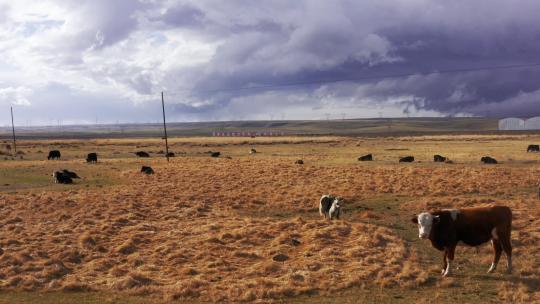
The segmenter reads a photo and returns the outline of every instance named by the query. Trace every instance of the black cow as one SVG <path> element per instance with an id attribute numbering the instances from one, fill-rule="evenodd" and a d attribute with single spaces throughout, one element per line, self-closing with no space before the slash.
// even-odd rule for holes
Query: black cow
<path id="1" fill-rule="evenodd" d="M 485 156 L 481 158 L 481 162 L 483 162 L 485 164 L 496 164 L 498 163 L 496 159 L 493 158 L 488 156 Z"/>
<path id="2" fill-rule="evenodd" d="M 168 152 L 166 155 L 166 157 L 175 157 L 175 153 L 171 152 Z"/>
<path id="3" fill-rule="evenodd" d="M 53 176 L 55 183 L 66 184 L 72 184 L 73 182 L 72 178 L 67 174 L 66 174 L 62 171 L 57 171 L 53 173 Z"/>
<path id="4" fill-rule="evenodd" d="M 527 149 L 527 152 L 540 152 L 540 145 L 529 145 Z"/>
<path id="5" fill-rule="evenodd" d="M 303 160 L 297 160 L 296 159 L 295 164 L 300 164 L 300 165 L 304 164 Z"/>
<path id="6" fill-rule="evenodd" d="M 64 175 L 66 175 L 70 177 L 70 178 L 79 179 L 80 177 L 74 172 L 70 171 L 66 169 L 63 169 L 62 171 Z"/>
<path id="7" fill-rule="evenodd" d="M 402 162 L 414 162 L 414 157 L 412 156 L 405 156 L 407 157 L 403 157 L 399 159 L 400 164 Z"/>
<path id="8" fill-rule="evenodd" d="M 86 162 L 89 163 L 97 163 L 97 153 L 90 153 L 87 155 Z"/>
<path id="9" fill-rule="evenodd" d="M 372 154 L 366 154 L 368 155 L 360 156 L 358 159 L 358 161 L 372 161 L 373 159 L 373 158 Z"/>
<path id="10" fill-rule="evenodd" d="M 147 174 L 154 174 L 154 170 L 151 167 L 147 166 L 142 166 L 141 169 L 140 173 L 141 172 Z"/>
<path id="11" fill-rule="evenodd" d="M 48 156 L 47 159 L 49 160 L 54 159 L 52 160 L 56 159 L 60 159 L 61 155 L 60 151 L 58 150 L 54 150 L 50 151 Z"/>
<path id="12" fill-rule="evenodd" d="M 219 152 L 212 152 L 210 156 L 213 157 L 218 157 L 222 154 Z"/>
<path id="13" fill-rule="evenodd" d="M 446 157 L 439 155 L 434 155 L 434 162 L 444 162 L 448 159 Z"/>
<path id="14" fill-rule="evenodd" d="M 138 157 L 140 157 L 147 158 L 151 156 L 146 152 L 142 151 L 141 151 L 139 151 L 135 153 Z"/>

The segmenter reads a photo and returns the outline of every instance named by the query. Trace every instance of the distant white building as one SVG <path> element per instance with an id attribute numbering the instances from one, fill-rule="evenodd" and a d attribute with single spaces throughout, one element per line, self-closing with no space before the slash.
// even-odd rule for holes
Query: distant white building
<path id="1" fill-rule="evenodd" d="M 525 129 L 528 130 L 540 130 L 540 117 L 532 117 L 534 118 L 527 119 L 525 122 Z"/>
<path id="2" fill-rule="evenodd" d="M 510 118 L 506 118 L 499 120 L 499 130 L 524 130 L 524 126 L 525 124 L 524 120 L 519 118 L 512 117 Z"/>
<path id="3" fill-rule="evenodd" d="M 533 117 L 528 119 L 524 119 L 512 117 L 506 118 L 499 120 L 499 130 L 540 130 L 540 117 Z"/>

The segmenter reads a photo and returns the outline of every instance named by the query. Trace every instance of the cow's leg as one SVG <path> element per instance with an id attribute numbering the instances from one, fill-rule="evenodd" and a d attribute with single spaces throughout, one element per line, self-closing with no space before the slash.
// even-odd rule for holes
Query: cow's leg
<path id="1" fill-rule="evenodd" d="M 492 244 L 494 252 L 494 258 L 490 268 L 489 267 L 488 273 L 489 273 L 493 272 L 496 268 L 500 258 L 502 251 L 502 246 L 498 239 L 492 239 Z"/>
<path id="2" fill-rule="evenodd" d="M 445 277 L 449 275 L 450 273 L 451 263 L 453 262 L 454 258 L 455 249 L 456 245 L 450 245 L 447 249 L 447 257 L 446 268 L 443 274 L 443 277 Z"/>
<path id="3" fill-rule="evenodd" d="M 441 273 L 441 275 L 444 275 L 445 272 L 447 267 L 447 257 L 448 253 L 446 248 L 444 249 L 443 260 L 443 267 Z"/>
<path id="4" fill-rule="evenodd" d="M 505 253 L 507 257 L 507 273 L 511 273 L 512 271 L 512 248 L 510 240 L 510 232 L 506 233 L 505 233 L 504 237 L 502 236 L 501 235 L 500 242 Z"/>

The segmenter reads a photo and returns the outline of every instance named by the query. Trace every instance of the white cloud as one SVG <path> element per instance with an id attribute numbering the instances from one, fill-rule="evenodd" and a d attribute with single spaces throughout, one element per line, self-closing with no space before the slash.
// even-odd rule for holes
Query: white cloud
<path id="1" fill-rule="evenodd" d="M 24 106 L 30 106 L 31 104 L 28 98 L 33 92 L 30 88 L 20 86 L 18 87 L 10 87 L 0 88 L 0 104 L 5 104 Z"/>

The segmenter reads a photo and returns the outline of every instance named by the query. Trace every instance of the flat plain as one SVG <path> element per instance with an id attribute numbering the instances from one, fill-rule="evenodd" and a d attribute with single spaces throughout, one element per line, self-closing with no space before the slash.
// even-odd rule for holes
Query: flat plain
<path id="1" fill-rule="evenodd" d="M 540 302 L 540 213 L 538 187 L 540 179 L 540 153 L 526 153 L 527 144 L 540 144 L 539 134 L 519 135 L 448 135 L 381 137 L 311 137 L 239 138 L 179 137 L 170 139 L 171 150 L 177 155 L 166 163 L 163 140 L 149 138 L 22 140 L 17 147 L 22 153 L 13 160 L 8 155 L 0 155 L 0 243 L 3 253 L 0 257 L 0 303 L 195 303 L 218 302 L 337 303 L 461 303 Z M 508 205 L 513 211 L 514 273 L 505 275 L 504 255 L 495 274 L 487 274 L 492 256 L 489 244 L 476 248 L 458 247 L 452 277 L 440 278 L 442 254 L 417 237 L 417 229 L 410 219 L 419 211 L 443 208 L 456 208 L 494 204 Z M 344 216 L 340 221 L 325 221 L 318 215 L 318 198 L 327 193 L 344 196 Z M 50 173 L 61 168 L 77 172 L 82 178 L 71 185 L 54 184 Z M 62 160 L 46 161 L 47 152 L 54 149 L 62 151 Z M 84 158 L 88 152 L 98 152 L 98 164 L 86 164 Z M 496 165 L 482 165 L 479 159 L 487 154 L 501 162 Z M 442 154 L 454 163 L 433 163 L 433 154 Z M 150 165 L 157 173 L 147 176 L 139 172 L 141 165 Z M 358 162 L 357 157 L 369 153 L 374 155 L 373 162 Z M 398 163 L 399 156 L 415 156 L 415 163 Z M 133 151 L 149 151 L 151 158 L 136 158 Z M 221 157 L 212 159 L 207 151 L 220 151 Z M 0 151 L 7 154 L 6 142 L 0 142 Z M 304 165 L 294 164 L 297 159 L 303 159 Z M 259 153 L 248 154 L 252 147 Z"/>

